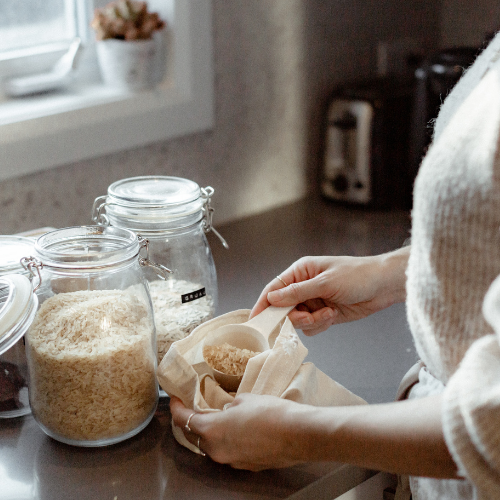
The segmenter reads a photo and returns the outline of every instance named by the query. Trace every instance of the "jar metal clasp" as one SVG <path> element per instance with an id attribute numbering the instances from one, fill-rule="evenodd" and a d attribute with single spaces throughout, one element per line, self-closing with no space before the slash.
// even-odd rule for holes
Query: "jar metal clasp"
<path id="1" fill-rule="evenodd" d="M 139 264 L 143 267 L 150 267 L 154 269 L 156 273 L 159 278 L 165 280 L 168 278 L 168 274 L 172 274 L 174 272 L 165 266 L 155 263 L 149 259 L 149 240 L 138 235 L 138 240 L 140 244 L 140 250 L 145 249 L 146 256 L 144 257 L 139 256 Z"/>
<path id="2" fill-rule="evenodd" d="M 40 272 L 43 267 L 43 263 L 39 261 L 34 257 L 30 256 L 31 257 L 23 257 L 20 262 L 24 269 L 30 273 L 30 277 L 29 278 L 33 285 L 33 279 L 38 276 L 38 284 L 32 288 L 34 293 L 41 287 L 42 281 L 41 272 Z"/>
<path id="3" fill-rule="evenodd" d="M 96 224 L 100 225 L 109 226 L 109 220 L 107 216 L 103 211 L 108 204 L 106 200 L 107 200 L 107 196 L 104 195 L 96 198 L 93 205 L 92 210 L 92 219 Z"/>
<path id="4" fill-rule="evenodd" d="M 203 226 L 205 233 L 212 231 L 219 239 L 224 247 L 224 248 L 229 249 L 229 245 L 219 232 L 213 227 L 213 215 L 214 209 L 211 205 L 211 198 L 214 194 L 214 190 L 210 185 L 204 188 L 200 188 L 202 197 L 205 201 L 204 205 L 202 209 L 204 216 L 203 222 Z"/>

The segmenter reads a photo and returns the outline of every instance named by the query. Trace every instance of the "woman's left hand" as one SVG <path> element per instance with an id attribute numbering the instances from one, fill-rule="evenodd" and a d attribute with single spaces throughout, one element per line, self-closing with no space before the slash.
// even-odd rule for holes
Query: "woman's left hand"
<path id="1" fill-rule="evenodd" d="M 228 464 L 235 468 L 256 471 L 272 468 L 286 467 L 305 461 L 299 457 L 302 451 L 295 444 L 294 436 L 289 427 L 293 420 L 289 418 L 292 413 L 307 411 L 308 406 L 295 403 L 275 397 L 246 394 L 242 394 L 236 398 L 232 404 L 223 411 L 207 413 L 194 413 L 189 422 L 190 432 L 184 427 L 193 410 L 185 407 L 179 398 L 171 397 L 170 406 L 174 424 L 182 429 L 188 441 L 197 446 L 199 437 L 199 448 L 216 462 Z"/>
<path id="2" fill-rule="evenodd" d="M 243 394 L 238 396 L 227 410 L 210 413 L 197 413 L 185 407 L 179 399 L 172 397 L 170 405 L 175 425 L 183 429 L 187 439 L 197 447 L 200 436 L 200 448 L 217 462 L 230 464 L 234 467 L 256 471 L 290 466 L 300 463 L 318 461 L 334 461 L 391 473 L 451 479 L 457 479 L 457 467 L 451 456 L 444 438 L 441 413 L 443 394 L 390 403 L 367 405 L 316 407 L 297 403 L 270 396 Z M 191 414 L 189 425 L 191 433 L 184 428 Z"/>

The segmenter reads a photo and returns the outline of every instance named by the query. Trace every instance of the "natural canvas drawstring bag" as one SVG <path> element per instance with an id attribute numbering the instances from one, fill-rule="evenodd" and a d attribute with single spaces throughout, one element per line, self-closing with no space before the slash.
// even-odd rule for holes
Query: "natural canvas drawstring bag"
<path id="1" fill-rule="evenodd" d="M 287 317 L 270 335 L 269 342 L 271 348 L 250 359 L 236 394 L 244 393 L 271 395 L 301 403 L 317 406 L 331 406 L 367 404 L 364 400 L 330 378 L 311 363 L 303 362 L 308 352 Z M 202 352 L 203 341 L 208 333 L 224 325 L 242 323 L 248 320 L 250 310 L 237 310 L 215 318 L 199 326 L 187 337 L 181 340 L 174 342 L 158 367 L 158 381 L 167 394 L 178 397 L 185 406 L 197 412 L 222 411 L 225 405 L 234 402 L 235 394 L 226 392 L 214 379 L 210 368 L 204 360 Z M 173 433 L 178 442 L 196 453 L 200 453 L 199 449 L 187 441 L 181 429 L 173 425 Z"/>

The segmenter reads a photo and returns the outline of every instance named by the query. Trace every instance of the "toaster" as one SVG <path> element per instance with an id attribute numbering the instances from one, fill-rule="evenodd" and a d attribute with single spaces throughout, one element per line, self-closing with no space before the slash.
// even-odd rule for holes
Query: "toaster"
<path id="1" fill-rule="evenodd" d="M 411 208 L 413 179 L 409 151 L 410 132 L 411 128 L 414 87 L 413 80 L 390 78 L 380 78 L 346 84 L 336 89 L 329 99 L 326 112 L 324 146 L 324 156 L 321 174 L 320 187 L 322 195 L 328 199 L 360 205 L 382 208 Z"/>

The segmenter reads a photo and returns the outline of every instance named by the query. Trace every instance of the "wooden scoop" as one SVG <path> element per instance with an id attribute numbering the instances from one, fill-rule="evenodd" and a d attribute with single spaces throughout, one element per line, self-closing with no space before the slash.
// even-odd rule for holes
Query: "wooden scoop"
<path id="1" fill-rule="evenodd" d="M 256 352 L 262 352 L 270 348 L 268 339 L 270 335 L 276 327 L 288 314 L 295 306 L 281 307 L 270 306 L 259 314 L 246 322 L 239 324 L 233 324 L 225 325 L 208 334 L 203 345 L 216 346 L 222 345 L 226 343 L 232 346 L 242 349 L 247 349 Z M 215 380 L 227 391 L 232 392 L 236 391 L 241 381 L 242 376 L 226 374 L 212 368 Z"/>

